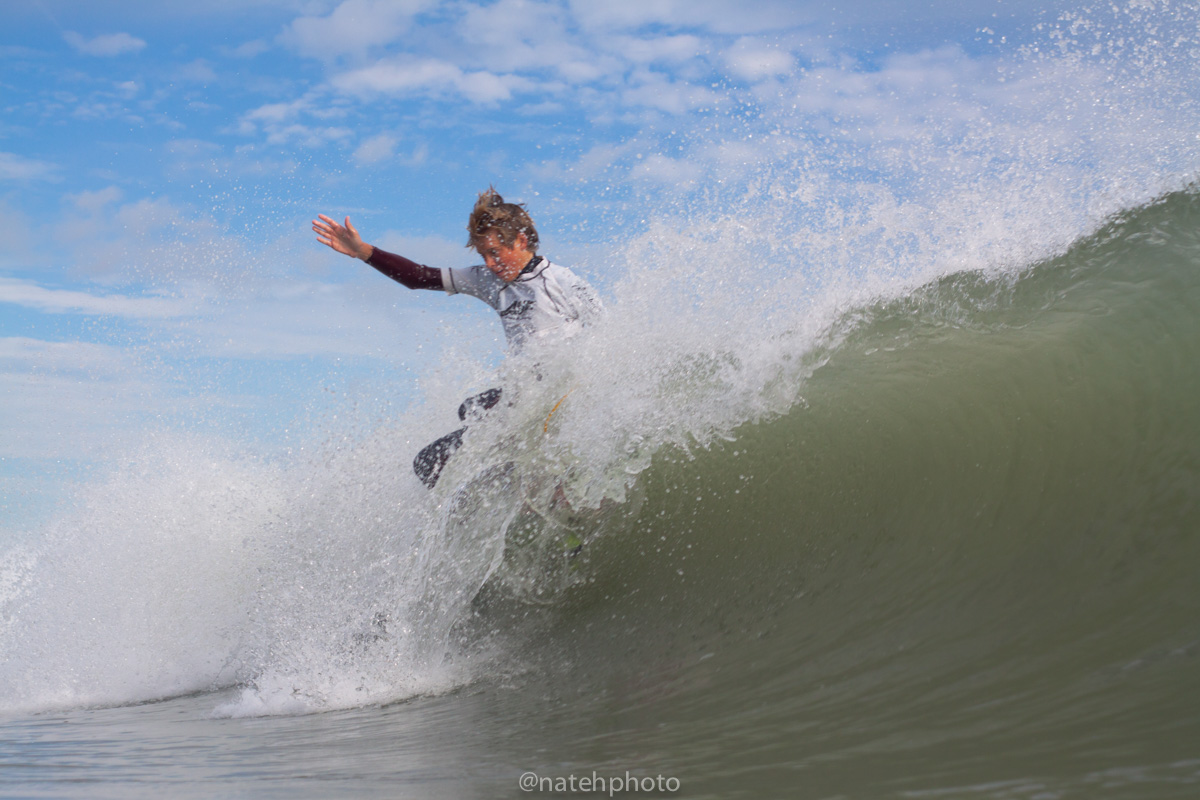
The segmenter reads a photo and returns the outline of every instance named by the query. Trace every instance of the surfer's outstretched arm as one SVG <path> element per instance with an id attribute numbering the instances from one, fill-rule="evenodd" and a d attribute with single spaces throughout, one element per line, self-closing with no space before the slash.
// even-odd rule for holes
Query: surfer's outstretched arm
<path id="1" fill-rule="evenodd" d="M 398 255 L 384 251 L 363 241 L 347 215 L 344 225 L 322 214 L 311 223 L 319 241 L 337 252 L 365 261 L 385 275 L 411 289 L 444 289 L 441 269 L 424 266 Z"/>

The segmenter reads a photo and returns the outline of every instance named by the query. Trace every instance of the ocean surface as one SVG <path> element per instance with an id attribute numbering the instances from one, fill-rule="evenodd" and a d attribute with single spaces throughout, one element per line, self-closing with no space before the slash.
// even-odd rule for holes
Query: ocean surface
<path id="1" fill-rule="evenodd" d="M 319 450 L 282 461 L 190 431 L 159 432 L 87 482 L 56 518 L 0 553 L 0 797 L 476 798 L 625 793 L 696 798 L 1192 798 L 1200 796 L 1200 197 L 1192 74 L 1145 54 L 1096 64 L 1021 55 L 1018 73 L 1114 68 L 1128 93 L 1040 99 L 1096 114 L 1089 137 L 1053 148 L 1011 107 L 961 129 L 935 122 L 909 153 L 929 179 L 902 192 L 880 183 L 897 160 L 862 143 L 794 140 L 719 203 L 683 201 L 648 208 L 649 229 L 612 250 L 624 270 L 602 323 L 572 346 L 431 379 L 427 402 L 392 418 L 336 427 Z M 436 491 L 427 492 L 407 470 L 415 451 L 453 426 L 458 401 L 495 381 L 517 400 L 476 423 Z"/>

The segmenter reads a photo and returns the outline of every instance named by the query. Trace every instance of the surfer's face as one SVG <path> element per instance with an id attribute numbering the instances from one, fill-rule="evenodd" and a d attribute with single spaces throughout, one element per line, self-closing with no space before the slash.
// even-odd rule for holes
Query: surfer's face
<path id="1" fill-rule="evenodd" d="M 506 282 L 514 280 L 529 261 L 532 255 L 527 249 L 527 241 L 525 235 L 520 233 L 511 245 L 506 245 L 500 241 L 498 234 L 494 232 L 488 232 L 482 239 L 478 248 L 479 254 L 483 257 L 485 265 L 495 274 Z"/>

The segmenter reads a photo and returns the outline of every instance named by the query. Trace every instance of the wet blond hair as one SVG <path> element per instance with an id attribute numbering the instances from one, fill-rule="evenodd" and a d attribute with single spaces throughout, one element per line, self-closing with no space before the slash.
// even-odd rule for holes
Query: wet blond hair
<path id="1" fill-rule="evenodd" d="M 480 194 L 470 215 L 467 226 L 469 237 L 466 246 L 478 251 L 488 233 L 495 232 L 500 242 L 506 247 L 514 244 L 519 234 L 525 234 L 527 242 L 527 249 L 532 253 L 536 253 L 538 244 L 538 235 L 532 220 L 522 204 L 506 203 L 499 193 L 492 187 Z"/>

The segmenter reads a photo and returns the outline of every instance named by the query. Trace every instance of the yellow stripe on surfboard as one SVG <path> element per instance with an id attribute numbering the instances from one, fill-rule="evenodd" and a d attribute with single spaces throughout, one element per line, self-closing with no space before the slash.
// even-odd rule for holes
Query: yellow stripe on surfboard
<path id="1" fill-rule="evenodd" d="M 549 424 L 552 417 L 561 405 L 574 390 L 574 388 L 572 388 L 555 404 L 546 417 L 543 428 L 543 433 L 548 433 Z"/>

